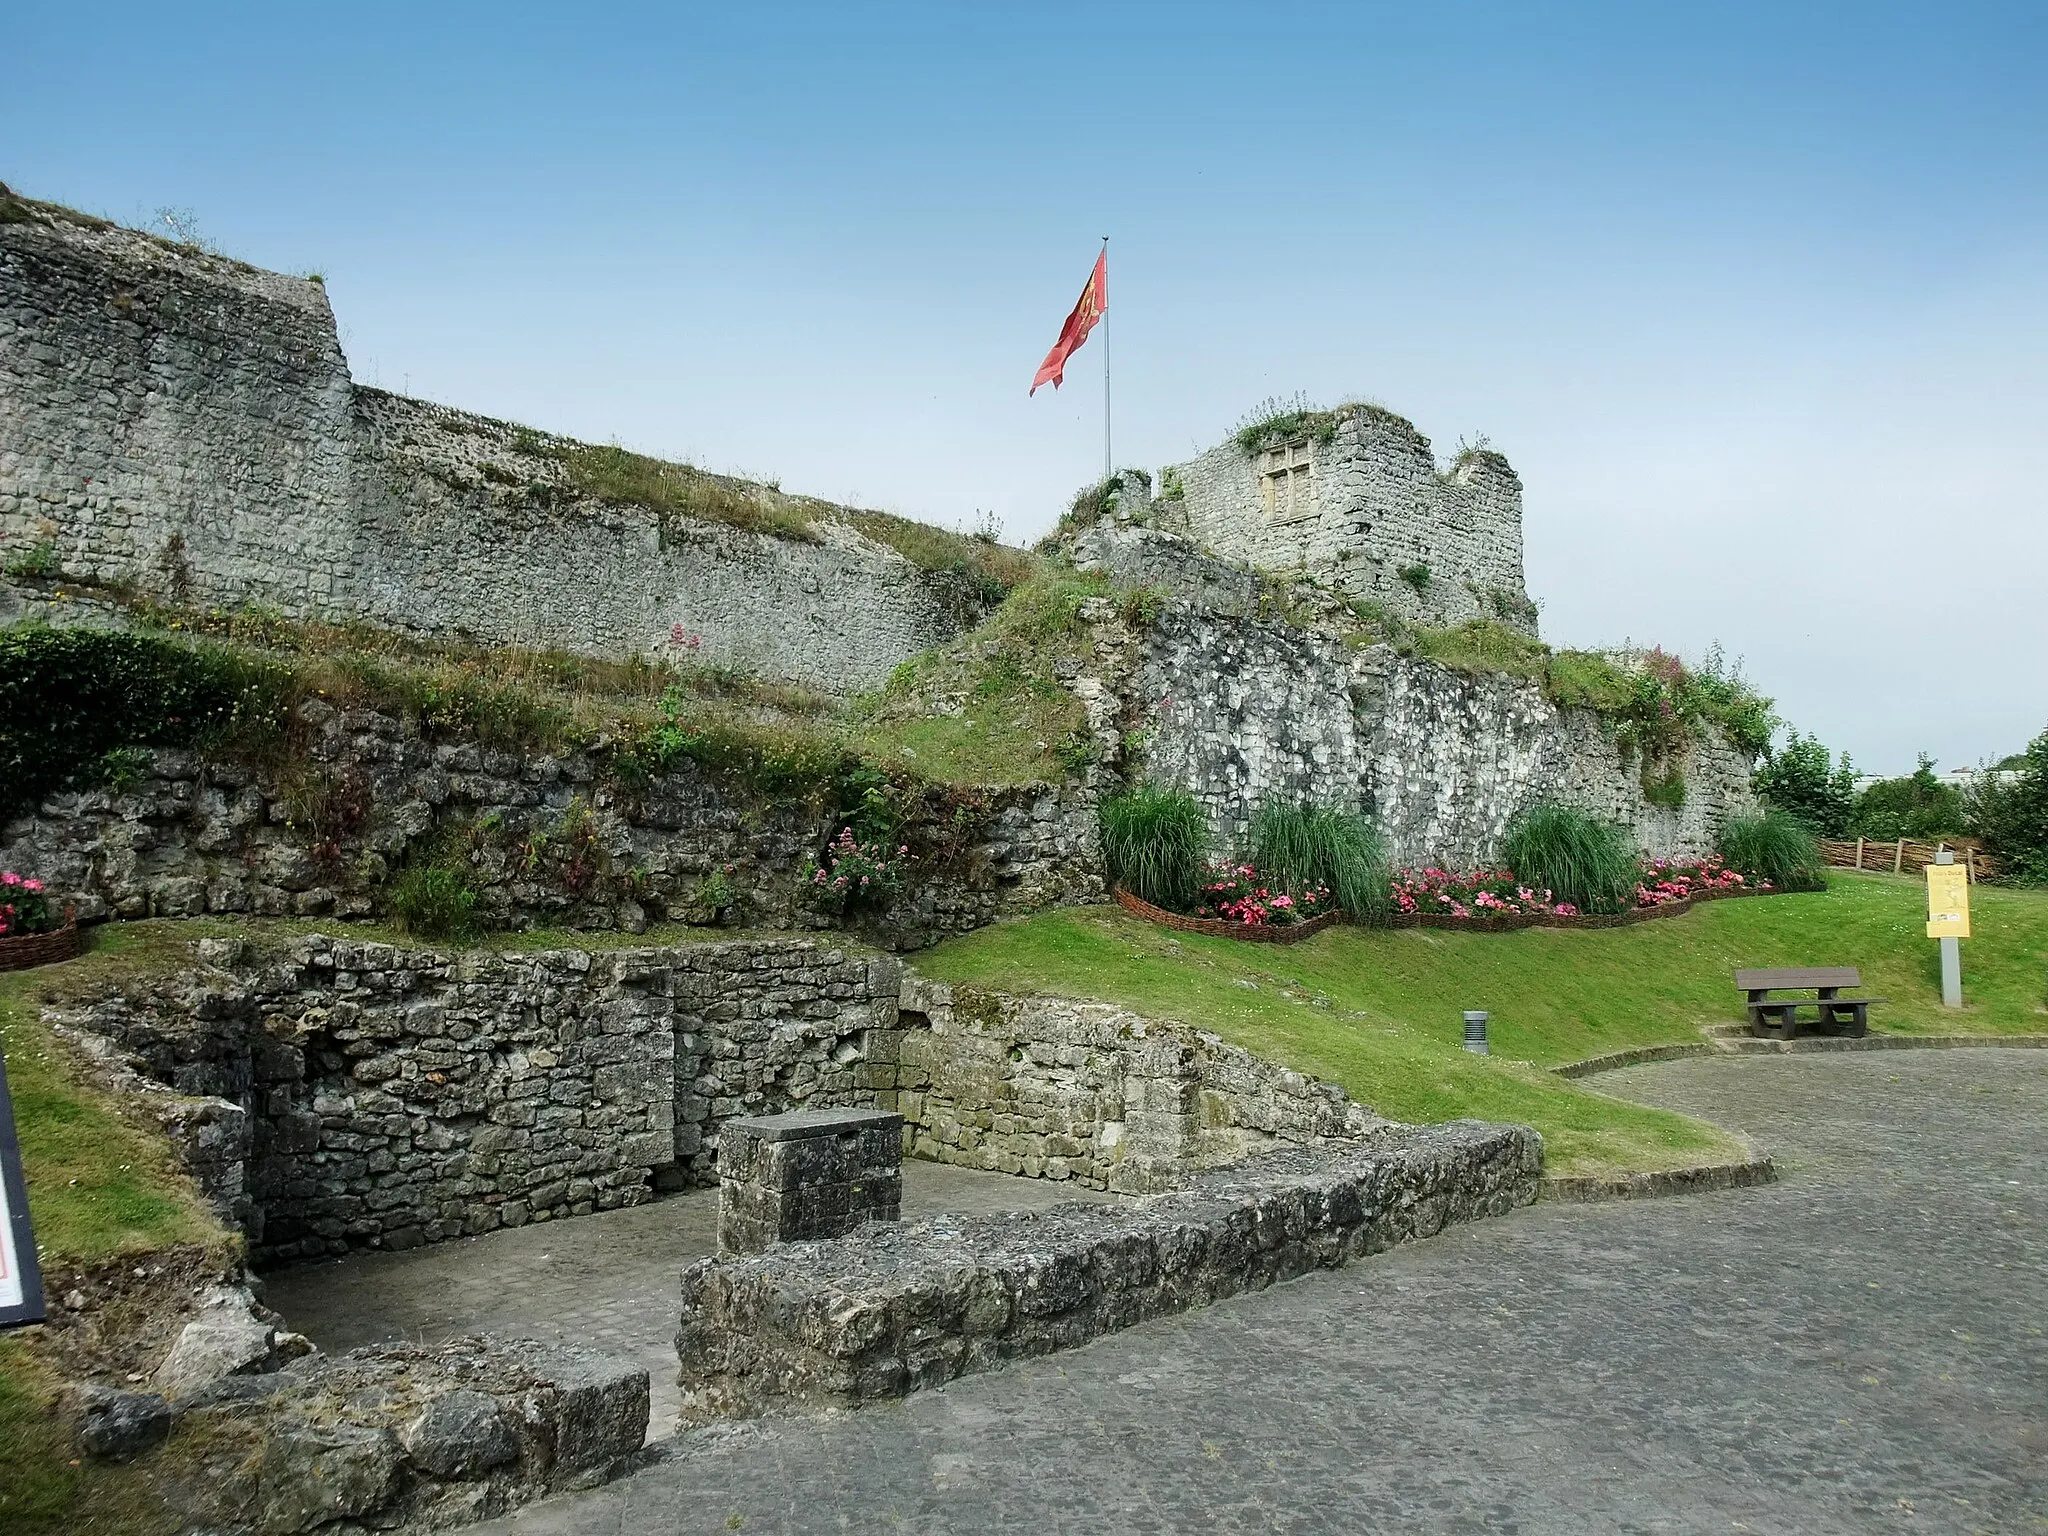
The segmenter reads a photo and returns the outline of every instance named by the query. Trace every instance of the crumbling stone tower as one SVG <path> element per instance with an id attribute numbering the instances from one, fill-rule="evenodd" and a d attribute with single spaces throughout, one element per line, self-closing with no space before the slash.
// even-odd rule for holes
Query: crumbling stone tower
<path id="1" fill-rule="evenodd" d="M 1522 483 L 1504 457 L 1484 447 L 1462 451 L 1449 468 L 1440 470 L 1428 439 L 1406 420 L 1377 406 L 1353 404 L 1332 410 L 1289 412 L 1164 472 L 1159 507 L 1197 541 L 1223 558 L 1271 570 L 1307 568 L 1408 621 L 1443 626 L 1483 617 L 1535 635 L 1536 611 L 1523 582 Z"/>

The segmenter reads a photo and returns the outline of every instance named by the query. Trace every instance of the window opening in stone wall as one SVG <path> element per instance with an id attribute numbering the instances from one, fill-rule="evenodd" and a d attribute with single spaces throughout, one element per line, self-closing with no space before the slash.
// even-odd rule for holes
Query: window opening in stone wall
<path id="1" fill-rule="evenodd" d="M 1313 517 L 1317 510 L 1312 455 L 1309 444 L 1306 440 L 1261 451 L 1260 460 L 1260 494 L 1265 513 L 1275 523 L 1284 523 Z"/>

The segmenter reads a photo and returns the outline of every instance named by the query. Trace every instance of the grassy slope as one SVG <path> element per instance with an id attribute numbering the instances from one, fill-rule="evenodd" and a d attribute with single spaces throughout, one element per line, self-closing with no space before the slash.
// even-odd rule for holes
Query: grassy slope
<path id="1" fill-rule="evenodd" d="M 166 947 L 175 942 L 154 923 L 146 933 L 120 928 L 102 929 L 94 953 L 64 966 L 0 975 L 0 1036 L 20 1139 L 31 1214 L 46 1268 L 63 1262 L 80 1267 L 176 1244 L 219 1245 L 228 1235 L 176 1167 L 173 1151 L 161 1136 L 123 1118 L 105 1096 L 80 1081 L 58 1040 L 38 1016 L 42 1001 L 76 995 L 167 960 Z"/>
<path id="2" fill-rule="evenodd" d="M 45 1271 L 94 1265 L 175 1245 L 194 1244 L 226 1251 L 234 1241 L 201 1200 L 161 1135 L 123 1119 L 107 1098 L 80 1080 L 61 1045 L 38 1017 L 41 1001 L 71 996 L 184 958 L 189 931 L 174 934 L 169 923 L 100 930 L 94 953 L 63 966 L 0 975 L 0 1049 L 4 1051 L 35 1232 Z M 114 1536 L 167 1530 L 173 1523 L 128 1469 L 74 1461 L 67 1424 L 51 1411 L 58 1377 L 34 1349 L 35 1329 L 0 1341 L 0 1531 Z"/>
<path id="3" fill-rule="evenodd" d="M 1465 1116 L 1526 1121 L 1545 1133 L 1553 1172 L 1677 1166 L 1728 1144 L 1714 1128 L 1554 1078 L 1540 1068 L 1641 1044 L 1697 1039 L 1700 1025 L 1741 1019 L 1731 974 L 1736 965 L 1858 964 L 1871 991 L 1894 1000 L 1875 1014 L 1882 1027 L 1908 1032 L 2048 1032 L 2048 894 L 1978 889 L 1964 972 L 1970 1006 L 1958 1014 L 1940 1008 L 1935 946 L 1923 936 L 1923 895 L 1918 881 L 1840 873 L 1828 894 L 1715 903 L 1680 917 L 1613 931 L 1533 930 L 1511 934 L 1337 929 L 1287 949 L 1173 935 L 1107 909 L 1065 910 L 981 931 L 928 952 L 917 965 L 938 979 L 1107 999 L 1149 1015 L 1185 1020 L 1332 1081 L 1392 1118 L 1425 1122 Z M 1484 1061 L 1461 1052 L 1461 1009 L 1488 1008 L 1494 1056 Z"/>

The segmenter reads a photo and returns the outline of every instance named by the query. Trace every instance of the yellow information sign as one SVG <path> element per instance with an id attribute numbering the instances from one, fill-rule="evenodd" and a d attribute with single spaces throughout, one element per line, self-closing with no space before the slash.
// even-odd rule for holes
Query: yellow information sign
<path id="1" fill-rule="evenodd" d="M 1931 938 L 1970 938 L 1968 870 L 1964 864 L 1929 864 L 1926 868 L 1928 900 L 1927 936 Z"/>

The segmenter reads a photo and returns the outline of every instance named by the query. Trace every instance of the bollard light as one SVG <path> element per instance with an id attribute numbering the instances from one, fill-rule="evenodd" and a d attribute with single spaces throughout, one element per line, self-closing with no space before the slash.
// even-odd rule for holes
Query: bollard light
<path id="1" fill-rule="evenodd" d="M 1463 1013 L 1464 1027 L 1464 1050 L 1478 1054 L 1488 1054 L 1487 1028 L 1489 1015 L 1486 1011 L 1468 1010 Z"/>

